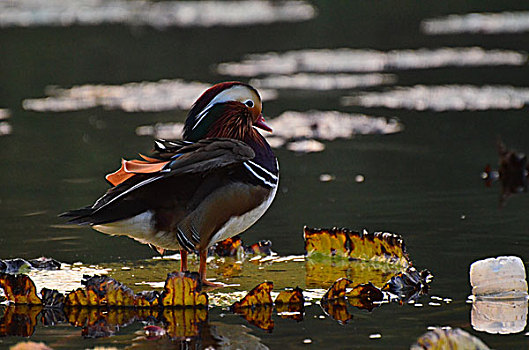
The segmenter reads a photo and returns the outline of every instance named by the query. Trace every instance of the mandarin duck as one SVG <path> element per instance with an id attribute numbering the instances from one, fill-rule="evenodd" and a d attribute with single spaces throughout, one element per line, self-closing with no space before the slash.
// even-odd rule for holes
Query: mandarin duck
<path id="1" fill-rule="evenodd" d="M 181 255 L 181 271 L 187 270 L 187 255 L 191 252 L 199 253 L 199 272 L 202 283 L 212 286 L 221 285 L 206 280 L 206 261 L 208 248 L 217 242 L 235 236 L 252 226 L 268 209 L 276 194 L 279 178 L 278 162 L 269 144 L 256 128 L 271 132 L 262 115 L 262 103 L 259 93 L 252 86 L 239 82 L 226 82 L 215 85 L 204 92 L 193 105 L 188 114 L 184 127 L 183 141 L 155 140 L 154 153 L 150 156 L 141 155 L 141 160 L 123 160 L 120 170 L 105 176 L 112 187 L 92 205 L 60 214 L 74 224 L 89 225 L 96 230 L 106 234 L 128 236 L 142 243 L 149 244 L 162 254 L 166 250 L 179 250 Z"/>

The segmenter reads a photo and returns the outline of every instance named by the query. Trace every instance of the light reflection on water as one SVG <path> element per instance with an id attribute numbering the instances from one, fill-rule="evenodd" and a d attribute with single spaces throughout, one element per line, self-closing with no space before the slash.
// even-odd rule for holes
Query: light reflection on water
<path id="1" fill-rule="evenodd" d="M 508 50 L 486 50 L 479 47 L 471 47 L 451 48 L 447 47 L 438 49 L 392 50 L 387 52 L 367 49 L 313 49 L 246 55 L 240 62 L 225 62 L 218 65 L 217 70 L 220 74 L 251 77 L 263 74 L 292 74 L 298 72 L 373 72 L 393 70 L 418 69 L 423 69 L 453 66 L 457 67 L 511 65 L 517 66 L 522 65 L 527 61 L 527 56 L 524 52 Z"/>
<path id="2" fill-rule="evenodd" d="M 488 86 L 454 85 L 433 86 L 417 85 L 410 87 L 397 87 L 381 92 L 370 92 L 360 93 L 356 96 L 346 97 L 342 100 L 345 105 L 358 105 L 366 107 L 383 107 L 395 109 L 401 108 L 419 110 L 426 110 L 443 111 L 454 110 L 458 111 L 469 110 L 514 109 L 522 109 L 529 101 L 529 88 L 521 88 L 510 86 Z"/>
<path id="3" fill-rule="evenodd" d="M 15 2 L 0 2 L 0 27 L 56 26 L 89 25 L 95 26 L 107 23 L 134 25 L 147 25 L 162 29 L 173 26 L 184 27 L 239 26 L 278 22 L 293 22 L 309 20 L 314 17 L 316 13 L 315 8 L 308 3 L 300 0 L 275 3 L 270 1 L 167 1 L 155 2 L 139 0 L 126 1 L 120 0 L 108 0 L 103 2 L 94 0 L 20 0 Z"/>
<path id="4" fill-rule="evenodd" d="M 433 35 L 450 34 L 470 33 L 475 34 L 491 34 L 514 33 L 521 33 L 529 31 L 529 12 L 518 12 L 481 13 L 472 13 L 460 15 L 454 14 L 443 17 L 423 20 L 421 24 L 421 29 L 427 34 Z"/>

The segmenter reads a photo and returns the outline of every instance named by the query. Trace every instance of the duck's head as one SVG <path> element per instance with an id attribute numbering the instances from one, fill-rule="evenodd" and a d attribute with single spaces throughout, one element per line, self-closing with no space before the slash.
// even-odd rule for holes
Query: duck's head
<path id="1" fill-rule="evenodd" d="M 258 137 L 258 132 L 253 128 L 256 127 L 270 132 L 273 130 L 265 123 L 262 113 L 262 101 L 260 96 L 256 89 L 249 85 L 239 82 L 225 82 L 214 85 L 203 93 L 194 104 L 188 114 L 184 128 L 184 139 L 190 141 L 197 141 L 204 138 L 215 137 L 221 137 L 237 139 L 244 141 L 249 138 L 254 138 Z"/>

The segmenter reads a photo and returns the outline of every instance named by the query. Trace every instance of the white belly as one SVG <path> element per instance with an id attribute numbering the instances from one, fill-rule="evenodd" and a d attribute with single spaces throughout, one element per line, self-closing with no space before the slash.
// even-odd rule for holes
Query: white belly
<path id="1" fill-rule="evenodd" d="M 151 211 L 147 211 L 127 219 L 100 225 L 94 225 L 93 228 L 100 232 L 111 235 L 123 235 L 128 236 L 144 244 L 151 244 L 166 249 L 177 250 L 181 248 L 175 238 L 175 236 L 164 231 L 157 231 L 154 226 L 154 213 Z"/>
<path id="2" fill-rule="evenodd" d="M 244 231 L 254 224 L 266 211 L 270 206 L 277 192 L 278 184 L 272 189 L 267 199 L 260 205 L 256 208 L 240 216 L 236 216 L 229 219 L 226 223 L 212 238 L 208 246 L 208 248 L 217 242 L 221 241 L 234 236 Z"/>

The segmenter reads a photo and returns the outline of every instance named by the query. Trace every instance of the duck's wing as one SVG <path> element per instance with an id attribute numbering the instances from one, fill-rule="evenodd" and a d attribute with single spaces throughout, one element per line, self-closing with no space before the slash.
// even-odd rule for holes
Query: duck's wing
<path id="1" fill-rule="evenodd" d="M 243 142 L 231 139 L 205 139 L 194 143 L 188 143 L 177 145 L 170 149 L 165 148 L 163 154 L 157 151 L 153 157 L 142 156 L 143 160 L 123 161 L 120 169 L 112 174 L 107 175 L 107 180 L 115 186 L 111 188 L 91 206 L 66 212 L 60 215 L 69 219 L 69 223 L 94 225 L 107 223 L 131 217 L 150 209 L 153 205 L 152 200 L 146 200 L 146 197 L 151 198 L 157 196 L 149 191 L 159 191 L 159 196 L 163 196 L 165 180 L 171 179 L 171 195 L 182 197 L 173 200 L 183 202 L 193 195 L 193 189 L 198 188 L 202 179 L 212 172 L 225 170 L 231 167 L 239 166 L 247 160 L 254 158 L 255 154 L 252 148 Z"/>

